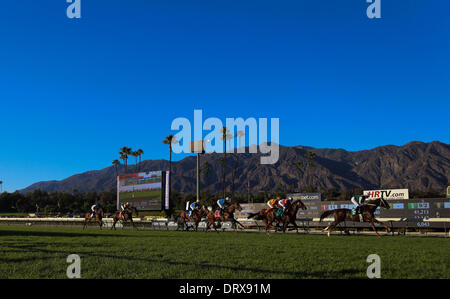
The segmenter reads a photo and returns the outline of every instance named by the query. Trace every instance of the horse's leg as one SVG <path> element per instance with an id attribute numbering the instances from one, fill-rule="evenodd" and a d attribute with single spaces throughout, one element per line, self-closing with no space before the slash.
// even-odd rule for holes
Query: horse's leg
<path id="1" fill-rule="evenodd" d="M 386 228 L 387 232 L 390 232 L 390 228 L 384 223 L 374 218 L 373 221 L 376 223 L 381 225 Z"/>
<path id="2" fill-rule="evenodd" d="M 198 218 L 195 222 L 195 231 L 198 232 L 198 226 L 200 221 L 199 220 Z"/>
<path id="3" fill-rule="evenodd" d="M 284 234 L 286 231 L 287 225 L 288 227 L 289 222 L 285 221 L 283 224 L 283 229 L 282 230 Z"/>
<path id="4" fill-rule="evenodd" d="M 265 226 L 265 230 L 267 235 L 271 234 L 270 233 L 270 223 L 268 219 L 269 218 L 265 218 L 264 220 L 263 218 L 263 222 Z"/>
<path id="5" fill-rule="evenodd" d="M 113 226 L 112 224 L 111 231 L 112 229 L 116 230 L 116 224 L 118 220 L 117 218 L 113 218 Z"/>
<path id="6" fill-rule="evenodd" d="M 333 222 L 328 226 L 324 229 L 325 232 L 326 230 L 329 238 L 330 236 L 331 231 L 341 222 L 339 222 L 335 220 L 334 222 Z"/>
<path id="7" fill-rule="evenodd" d="M 216 232 L 219 233 L 219 230 L 218 232 L 217 227 L 214 220 L 213 221 L 213 226 Z"/>
<path id="8" fill-rule="evenodd" d="M 139 230 L 137 226 L 135 224 L 131 216 L 130 219 L 131 224 L 132 222 L 133 229 Z"/>
<path id="9" fill-rule="evenodd" d="M 207 231 L 209 230 L 211 225 L 213 224 L 213 220 L 210 218 L 208 218 L 208 221 L 207 226 L 205 230 L 205 232 L 209 232 Z"/>
<path id="10" fill-rule="evenodd" d="M 375 232 L 378 237 L 380 237 L 379 233 L 378 233 L 376 228 L 374 224 L 374 220 L 372 219 L 371 218 L 370 224 L 372 228 Z"/>
<path id="11" fill-rule="evenodd" d="M 83 231 L 86 227 L 87 223 L 86 217 L 85 219 L 83 229 Z"/>
<path id="12" fill-rule="evenodd" d="M 298 233 L 298 227 L 295 221 L 295 220 L 294 218 L 291 222 L 290 220 L 291 224 L 293 224 L 293 225 L 296 230 L 297 235 Z"/>

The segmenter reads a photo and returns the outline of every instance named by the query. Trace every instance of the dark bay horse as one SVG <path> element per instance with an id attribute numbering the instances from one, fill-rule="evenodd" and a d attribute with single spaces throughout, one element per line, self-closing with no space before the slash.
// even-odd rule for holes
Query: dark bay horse
<path id="1" fill-rule="evenodd" d="M 330 215 L 334 215 L 334 221 L 328 226 L 323 230 L 328 232 L 328 236 L 330 236 L 331 231 L 340 223 L 344 221 L 365 222 L 369 222 L 372 228 L 375 232 L 378 237 L 380 237 L 375 227 L 374 223 L 377 223 L 385 227 L 388 232 L 390 231 L 390 228 L 385 224 L 375 219 L 374 214 L 375 211 L 379 206 L 383 208 L 389 209 L 390 207 L 386 200 L 382 198 L 376 198 L 378 199 L 369 200 L 365 202 L 361 209 L 362 221 L 358 215 L 352 215 L 350 209 L 338 209 L 326 211 L 321 215 L 320 220 L 321 221 L 325 218 Z"/>
<path id="2" fill-rule="evenodd" d="M 234 225 L 238 224 L 243 228 L 245 227 L 244 226 L 234 218 L 234 212 L 237 210 L 241 212 L 242 208 L 239 203 L 232 203 L 227 207 L 223 209 L 223 213 L 220 217 L 216 217 L 215 213 L 218 209 L 214 211 L 209 211 L 206 217 L 207 217 L 208 221 L 207 227 L 205 231 L 207 232 L 211 225 L 212 225 L 216 232 L 219 232 L 217 231 L 217 227 L 215 224 L 216 221 L 220 223 L 220 222 L 231 221 Z"/>
<path id="3" fill-rule="evenodd" d="M 189 225 L 188 227 L 187 222 L 193 221 L 195 224 L 195 231 L 199 230 L 198 229 L 198 226 L 201 220 L 206 217 L 209 211 L 207 207 L 204 204 L 200 209 L 196 209 L 192 211 L 192 215 L 190 218 L 188 215 L 188 211 L 185 210 L 180 212 L 180 214 L 176 217 L 178 225 L 182 225 L 187 230 L 189 230 Z"/>
<path id="4" fill-rule="evenodd" d="M 100 229 L 102 229 L 103 223 L 102 219 L 104 215 L 102 208 L 98 208 L 98 209 L 95 214 L 94 217 L 91 217 L 91 216 L 93 212 L 89 212 L 85 214 L 84 224 L 83 229 L 85 229 L 88 223 L 92 221 L 95 221 L 99 223 Z"/>
<path id="5" fill-rule="evenodd" d="M 112 218 L 113 218 L 113 224 L 111 228 L 112 229 L 116 229 L 115 225 L 119 221 L 123 222 L 122 223 L 122 224 L 128 221 L 130 221 L 133 227 L 133 228 L 137 229 L 134 222 L 133 221 L 133 216 L 132 218 L 133 212 L 138 216 L 138 210 L 134 207 L 130 207 L 128 208 L 127 208 L 123 211 L 122 212 L 118 211 L 115 212 Z"/>
<path id="6" fill-rule="evenodd" d="M 266 234 L 270 234 L 270 226 L 272 226 L 273 222 L 277 222 L 277 228 L 279 224 L 283 225 L 282 231 L 285 233 L 286 229 L 289 224 L 292 224 L 298 233 L 298 227 L 296 223 L 296 216 L 299 208 L 306 210 L 307 208 L 301 200 L 297 200 L 290 204 L 287 208 L 283 216 L 276 216 L 278 208 L 273 208 L 268 211 L 264 209 L 259 212 L 255 213 L 249 213 L 248 219 L 253 218 L 256 220 L 262 220 L 265 225 Z"/>

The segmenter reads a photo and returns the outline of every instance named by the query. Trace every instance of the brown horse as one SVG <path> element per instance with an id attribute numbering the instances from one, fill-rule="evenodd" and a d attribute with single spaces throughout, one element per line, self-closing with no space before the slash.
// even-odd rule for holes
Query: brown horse
<path id="1" fill-rule="evenodd" d="M 104 214 L 102 208 L 98 208 L 97 212 L 95 213 L 94 217 L 91 217 L 91 216 L 93 212 L 89 212 L 85 214 L 85 217 L 83 229 L 85 229 L 88 223 L 94 220 L 99 223 L 100 229 L 102 229 L 103 223 L 102 219 Z"/>
<path id="2" fill-rule="evenodd" d="M 362 221 L 361 220 L 359 215 L 352 215 L 350 209 L 338 209 L 326 211 L 321 215 L 320 220 L 321 221 L 325 218 L 330 215 L 334 215 L 334 221 L 328 226 L 323 230 L 328 232 L 328 236 L 330 236 L 331 231 L 340 223 L 347 220 L 349 221 L 360 222 L 369 222 L 372 228 L 375 232 L 378 237 L 380 237 L 375 227 L 374 223 L 378 223 L 386 228 L 389 233 L 390 228 L 385 224 L 375 219 L 374 214 L 375 211 L 379 206 L 384 208 L 389 209 L 390 207 L 386 200 L 382 198 L 379 198 L 371 200 L 365 202 L 361 209 L 361 213 Z"/>
<path id="3" fill-rule="evenodd" d="M 306 210 L 307 208 L 301 200 L 297 200 L 290 204 L 287 208 L 283 216 L 276 216 L 278 208 L 273 208 L 266 212 L 264 212 L 268 209 L 264 209 L 257 213 L 249 213 L 248 219 L 256 217 L 255 220 L 262 220 L 265 225 L 266 234 L 270 234 L 270 226 L 272 226 L 273 222 L 277 222 L 277 228 L 279 224 L 283 224 L 282 232 L 285 233 L 286 229 L 289 224 L 292 224 L 298 233 L 298 227 L 296 223 L 296 216 L 299 208 Z"/>
<path id="4" fill-rule="evenodd" d="M 206 217 L 209 211 L 207 207 L 204 204 L 200 209 L 196 209 L 192 211 L 193 216 L 189 217 L 188 215 L 188 211 L 185 210 L 181 212 L 180 213 L 177 217 L 177 222 L 179 226 L 181 225 L 188 230 L 189 230 L 189 225 L 188 227 L 187 222 L 193 221 L 195 224 L 195 232 L 196 230 L 197 232 L 199 223 L 202 219 Z"/>
<path id="5" fill-rule="evenodd" d="M 239 203 L 232 203 L 227 207 L 223 209 L 223 212 L 220 217 L 215 217 L 215 211 L 219 210 L 217 209 L 214 211 L 209 211 L 206 217 L 208 218 L 208 223 L 205 231 L 207 232 L 211 225 L 212 225 L 216 232 L 218 232 L 217 227 L 215 223 L 216 221 L 220 223 L 223 222 L 227 221 L 231 221 L 234 225 L 238 224 L 243 228 L 245 227 L 244 226 L 234 218 L 234 214 L 235 210 L 241 211 L 243 209 L 242 208 Z M 236 225 L 235 228 L 237 227 Z"/>
<path id="6" fill-rule="evenodd" d="M 297 213 L 300 207 L 303 210 L 307 210 L 307 208 L 301 200 L 297 200 L 295 201 L 294 201 L 286 212 L 282 217 L 278 217 L 280 218 L 280 223 L 284 224 L 283 225 L 283 233 L 285 233 L 286 229 L 289 224 L 292 224 L 298 233 L 298 227 L 296 223 Z"/>
<path id="7" fill-rule="evenodd" d="M 133 220 L 133 211 L 138 217 L 138 210 L 134 207 L 131 207 L 127 208 L 123 211 L 122 212 L 118 211 L 115 212 L 113 216 L 113 224 L 111 228 L 112 229 L 116 229 L 115 224 L 119 221 L 123 222 L 122 223 L 122 224 L 128 221 L 129 220 L 134 228 L 137 229 Z"/>

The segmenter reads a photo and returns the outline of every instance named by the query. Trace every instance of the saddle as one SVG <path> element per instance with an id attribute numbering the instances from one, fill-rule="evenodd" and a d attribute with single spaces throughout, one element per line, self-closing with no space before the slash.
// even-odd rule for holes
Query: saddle
<path id="1" fill-rule="evenodd" d="M 214 217 L 217 218 L 221 218 L 221 214 L 220 210 L 216 210 L 214 213 Z"/>
<path id="2" fill-rule="evenodd" d="M 284 215 L 282 207 L 281 209 L 280 207 L 277 211 L 276 216 L 278 217 L 282 217 Z"/>
<path id="3" fill-rule="evenodd" d="M 358 215 L 359 217 L 360 222 L 363 222 L 363 217 L 361 209 L 358 209 L 358 211 L 355 207 L 354 209 L 351 209 L 351 215 L 353 216 Z"/>

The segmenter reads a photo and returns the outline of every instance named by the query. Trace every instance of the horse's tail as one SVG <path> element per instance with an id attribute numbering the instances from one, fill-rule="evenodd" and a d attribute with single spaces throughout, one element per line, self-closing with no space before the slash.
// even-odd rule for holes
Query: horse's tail
<path id="1" fill-rule="evenodd" d="M 258 213 L 248 213 L 248 215 L 247 219 L 250 219 L 258 215 L 260 213 L 256 212 Z"/>
<path id="2" fill-rule="evenodd" d="M 254 218 L 256 220 L 262 220 L 262 215 L 261 217 L 260 212 L 255 212 L 257 213 L 248 213 L 248 215 L 247 219 Z"/>
<path id="3" fill-rule="evenodd" d="M 334 214 L 334 210 L 327 210 L 329 211 L 325 211 L 320 217 L 320 221 L 319 221 L 320 223 L 323 219 L 332 214 Z"/>

